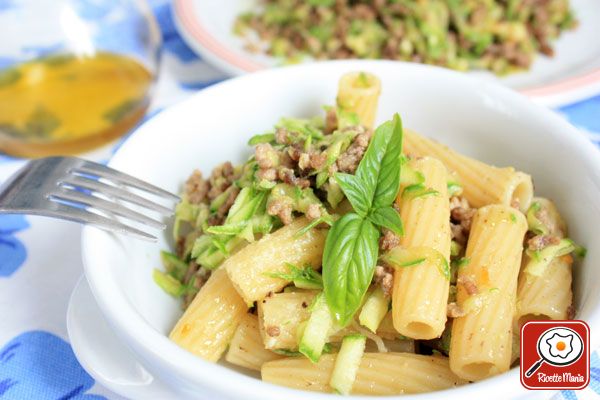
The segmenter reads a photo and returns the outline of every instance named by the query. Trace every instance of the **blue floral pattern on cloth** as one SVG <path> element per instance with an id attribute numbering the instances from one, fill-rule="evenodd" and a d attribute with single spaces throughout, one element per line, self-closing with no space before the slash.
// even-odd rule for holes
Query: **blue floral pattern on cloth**
<path id="1" fill-rule="evenodd" d="M 30 227 L 24 216 L 18 215 L 0 215 L 0 277 L 10 277 L 25 261 L 27 257 L 27 251 L 25 246 L 20 240 L 15 237 L 15 234 Z"/>
<path id="2" fill-rule="evenodd" d="M 567 115 L 571 123 L 579 127 L 585 128 L 587 130 L 600 133 L 600 95 L 586 100 L 560 108 L 560 111 Z"/>
<path id="3" fill-rule="evenodd" d="M 186 44 L 177 32 L 173 18 L 171 5 L 168 1 L 163 4 L 158 4 L 154 7 L 153 11 L 162 33 L 163 45 L 164 49 L 177 56 L 180 61 L 184 63 L 195 61 L 201 59 Z"/>
<path id="4" fill-rule="evenodd" d="M 561 108 L 557 110 L 564 115 L 574 125 L 586 133 L 589 139 L 600 147 L 600 95 Z"/>
<path id="5" fill-rule="evenodd" d="M 590 383 L 589 387 L 597 394 L 600 395 L 600 358 L 597 352 L 592 353 L 590 363 L 591 363 L 590 374 Z"/>
<path id="6" fill-rule="evenodd" d="M 101 400 L 105 397 L 85 393 L 96 383 L 79 364 L 69 344 L 60 338 L 48 332 L 42 331 L 30 331 L 21 334 L 10 341 L 0 350 L 0 399 L 5 400 L 41 399 L 64 400 Z"/>
<path id="7" fill-rule="evenodd" d="M 582 390 L 575 391 L 565 390 L 561 391 L 557 396 L 553 397 L 553 400 L 583 400 L 598 397 L 594 395 L 600 395 L 600 358 L 597 352 L 593 352 L 590 357 L 590 381 L 588 387 Z"/>

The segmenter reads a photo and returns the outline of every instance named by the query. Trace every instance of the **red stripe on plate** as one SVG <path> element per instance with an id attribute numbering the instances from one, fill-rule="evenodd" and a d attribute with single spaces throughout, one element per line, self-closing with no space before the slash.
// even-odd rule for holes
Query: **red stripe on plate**
<path id="1" fill-rule="evenodd" d="M 578 76 L 560 81 L 554 84 L 526 89 L 520 91 L 524 94 L 528 96 L 541 97 L 548 96 L 570 91 L 584 87 L 595 83 L 600 82 L 600 68 L 593 71 L 579 76 Z"/>

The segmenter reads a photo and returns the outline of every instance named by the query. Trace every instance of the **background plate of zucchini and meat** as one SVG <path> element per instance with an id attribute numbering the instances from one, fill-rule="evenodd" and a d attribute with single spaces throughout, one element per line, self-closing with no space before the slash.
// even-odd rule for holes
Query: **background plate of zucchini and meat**
<path id="1" fill-rule="evenodd" d="M 188 44 L 208 61 L 234 75 L 285 65 L 331 59 L 385 59 L 429 64 L 467 72 L 488 80 L 495 80 L 520 91 L 541 103 L 551 106 L 562 105 L 600 93 L 600 3 L 596 0 L 232 0 L 225 2 L 210 0 L 175 0 L 173 8 L 177 27 Z"/>

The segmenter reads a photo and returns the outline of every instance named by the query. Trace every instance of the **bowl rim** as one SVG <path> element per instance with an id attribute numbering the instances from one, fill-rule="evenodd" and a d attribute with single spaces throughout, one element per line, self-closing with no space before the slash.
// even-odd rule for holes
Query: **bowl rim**
<path id="1" fill-rule="evenodd" d="M 82 232 L 82 256 L 84 263 L 84 270 L 94 297 L 107 320 L 119 338 L 125 342 L 144 363 L 151 373 L 167 374 L 171 377 L 174 372 L 180 380 L 204 387 L 232 397 L 246 398 L 250 395 L 262 399 L 280 399 L 283 394 L 291 399 L 298 398 L 320 400 L 331 400 L 335 395 L 296 390 L 275 385 L 238 373 L 232 369 L 205 361 L 181 348 L 151 326 L 125 299 L 114 295 L 116 284 L 104 273 L 98 259 L 90 255 L 99 253 L 95 249 L 98 237 L 117 239 L 114 235 L 85 226 Z M 449 79 L 467 84 L 476 82 L 479 89 L 510 102 L 512 108 L 524 110 L 530 115 L 549 120 L 555 125 L 560 139 L 574 144 L 583 162 L 591 163 L 596 171 L 600 171 L 600 151 L 571 125 L 557 114 L 532 102 L 523 95 L 493 82 L 482 82 L 470 76 L 438 67 L 385 60 L 338 60 L 312 63 L 265 70 L 227 80 L 200 91 L 182 102 L 159 113 L 136 129 L 110 160 L 109 165 L 117 168 L 123 160 L 125 151 L 142 136 L 156 120 L 171 118 L 171 114 L 177 114 L 182 105 L 195 102 L 197 98 L 211 96 L 213 92 L 237 85 L 241 82 L 264 79 L 272 75 L 299 74 L 322 68 L 338 70 L 353 68 L 357 69 L 398 68 L 398 74 L 403 70 L 424 70 L 429 74 L 435 74 L 444 79 Z M 526 393 L 520 384 L 518 368 L 514 368 L 506 373 L 472 384 L 446 390 L 416 395 L 402 395 L 402 399 L 410 399 L 417 395 L 420 400 L 436 398 L 440 395 L 451 396 L 475 395 L 484 387 L 502 386 L 502 395 Z M 596 309 L 587 321 L 590 326 L 600 327 L 600 309 Z M 352 396 L 358 399 L 377 399 L 381 396 Z M 592 338 L 593 348 L 598 345 L 598 335 Z"/>

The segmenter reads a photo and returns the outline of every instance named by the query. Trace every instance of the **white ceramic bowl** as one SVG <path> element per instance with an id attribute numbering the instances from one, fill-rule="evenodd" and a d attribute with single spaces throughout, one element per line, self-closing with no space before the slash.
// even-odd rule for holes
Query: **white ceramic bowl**
<path id="1" fill-rule="evenodd" d="M 111 162 L 111 166 L 175 192 L 193 169 L 198 168 L 207 173 L 218 163 L 227 160 L 241 162 L 251 153 L 245 142 L 253 135 L 269 129 L 282 116 L 309 116 L 321 112 L 321 105 L 334 102 L 339 77 L 346 71 L 366 70 L 381 78 L 383 88 L 378 115 L 380 123 L 399 111 L 406 126 L 444 142 L 467 154 L 500 166 L 512 165 L 533 175 L 537 193 L 554 199 L 570 226 L 570 236 L 589 249 L 586 260 L 575 268 L 575 300 L 579 318 L 587 321 L 591 328 L 593 349 L 600 345 L 600 248 L 594 245 L 600 242 L 600 154 L 580 133 L 557 115 L 532 103 L 524 97 L 500 86 L 482 82 L 461 74 L 432 67 L 383 61 L 339 61 L 270 70 L 230 80 L 204 90 L 186 101 L 163 112 L 142 126 L 117 152 Z M 236 398 L 269 400 L 294 399 L 332 399 L 331 395 L 309 393 L 270 385 L 225 367 L 208 363 L 180 348 L 169 340 L 167 335 L 180 314 L 178 302 L 162 292 L 154 283 L 151 276 L 152 269 L 160 265 L 159 250 L 169 247 L 168 233 L 157 245 L 110 234 L 91 228 L 85 228 L 83 234 L 83 253 L 86 276 L 100 308 L 117 335 L 133 352 L 150 373 L 183 395 L 210 394 L 209 398 Z M 507 398 L 526 394 L 520 383 L 517 369 L 504 374 L 482 382 L 443 392 L 444 399 L 460 399 L 474 395 Z M 439 392 L 415 397 L 422 399 L 438 398 Z"/>

